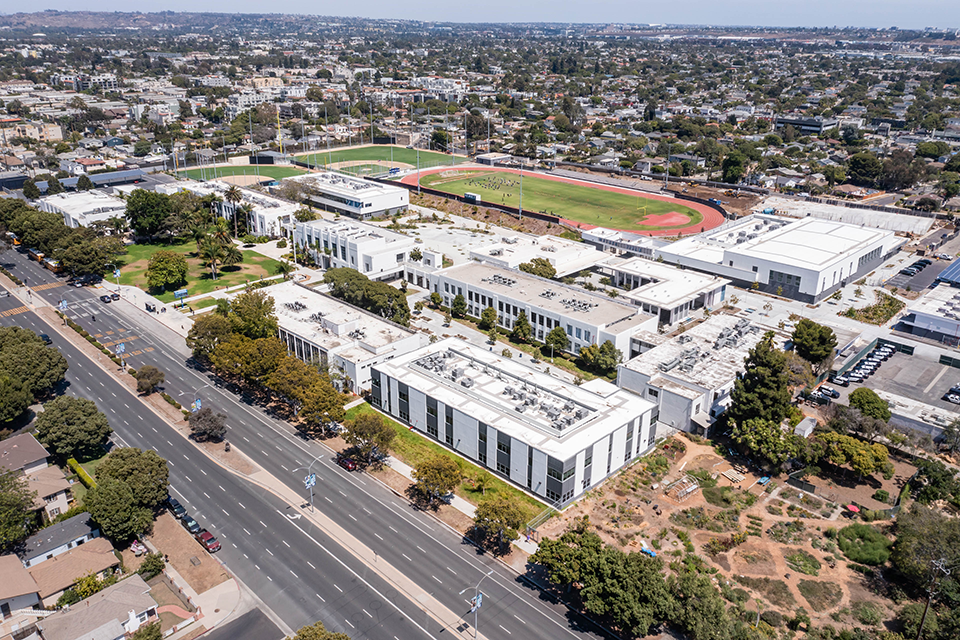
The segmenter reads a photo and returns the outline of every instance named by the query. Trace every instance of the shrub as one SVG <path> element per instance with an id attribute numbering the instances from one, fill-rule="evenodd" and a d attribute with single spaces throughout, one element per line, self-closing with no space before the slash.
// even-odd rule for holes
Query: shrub
<path id="1" fill-rule="evenodd" d="M 81 601 L 80 596 L 72 589 L 67 589 L 60 597 L 57 601 L 56 606 L 59 608 L 75 604 Z"/>
<path id="2" fill-rule="evenodd" d="M 137 572 L 144 580 L 149 580 L 163 571 L 165 567 L 163 555 L 159 553 L 148 553 L 144 558 Z"/>
<path id="3" fill-rule="evenodd" d="M 286 239 L 282 239 L 277 242 L 277 248 L 278 248 L 282 249 L 287 247 L 287 243 Z"/>
<path id="4" fill-rule="evenodd" d="M 852 611 L 855 618 L 862 624 L 873 626 L 879 624 L 882 620 L 882 613 L 874 604 L 867 602 L 860 601 L 852 604 Z"/>
<path id="5" fill-rule="evenodd" d="M 838 542 L 840 549 L 849 560 L 861 564 L 875 566 L 884 564 L 888 559 L 890 555 L 892 543 L 887 537 L 873 527 L 865 524 L 852 524 L 840 530 L 838 536 Z"/>
<path id="6" fill-rule="evenodd" d="M 782 614 L 775 610 L 767 610 L 762 612 L 760 617 L 762 621 L 775 628 L 782 626 L 784 622 L 784 618 Z"/>
<path id="7" fill-rule="evenodd" d="M 889 500 L 889 492 L 882 489 L 878 489 L 873 495 L 874 499 L 880 502 L 887 503 Z"/>
<path id="8" fill-rule="evenodd" d="M 797 571 L 808 575 L 817 576 L 821 565 L 811 554 L 803 550 L 797 550 L 793 553 L 784 557 L 788 566 Z"/>

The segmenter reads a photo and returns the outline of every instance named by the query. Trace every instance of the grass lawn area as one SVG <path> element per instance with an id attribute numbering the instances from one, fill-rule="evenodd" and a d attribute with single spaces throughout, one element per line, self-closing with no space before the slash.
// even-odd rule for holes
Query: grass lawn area
<path id="1" fill-rule="evenodd" d="M 617 229 L 642 231 L 685 227 L 703 221 L 702 213 L 681 204 L 614 192 L 592 187 L 525 175 L 523 181 L 523 205 L 526 210 L 546 212 L 570 220 Z M 437 173 L 421 177 L 421 185 L 461 196 L 467 192 L 479 194 L 484 202 L 520 206 L 519 175 L 479 170 L 463 170 L 460 174 L 452 177 Z M 654 217 L 672 213 L 679 214 L 658 220 Z"/>
<path id="2" fill-rule="evenodd" d="M 481 473 L 481 468 L 430 440 L 416 431 L 408 428 L 378 412 L 368 404 L 364 403 L 347 410 L 345 420 L 351 420 L 363 413 L 377 413 L 391 426 L 396 430 L 397 436 L 392 444 L 390 453 L 398 459 L 414 467 L 421 461 L 437 454 L 454 457 L 461 468 L 465 479 L 455 490 L 456 494 L 474 504 L 487 497 L 504 495 L 512 499 L 524 510 L 526 523 L 531 520 L 544 510 L 546 506 L 497 476 L 492 472 L 487 471 L 492 478 L 486 490 L 486 495 L 474 489 L 471 480 Z"/>
<path id="3" fill-rule="evenodd" d="M 234 166 L 216 167 L 215 172 L 217 177 L 223 176 L 244 175 L 256 176 L 259 170 L 259 175 L 273 178 L 278 180 L 283 178 L 300 175 L 307 172 L 302 169 L 290 166 L 282 166 L 260 165 L 258 170 L 255 166 Z M 187 176 L 196 180 L 200 180 L 202 175 L 208 179 L 212 179 L 213 169 L 204 169 L 202 173 L 200 169 L 190 169 L 185 172 Z"/>
<path id="4" fill-rule="evenodd" d="M 174 301 L 173 289 L 158 293 L 148 289 L 146 282 L 146 272 L 150 257 L 158 250 L 169 250 L 183 254 L 186 258 L 189 266 L 187 281 L 183 288 L 188 288 L 190 297 L 219 289 L 242 284 L 277 274 L 278 261 L 250 250 L 243 251 L 244 262 L 232 267 L 218 268 L 218 278 L 214 281 L 209 267 L 196 256 L 196 243 L 191 240 L 166 244 L 134 244 L 127 247 L 128 252 L 124 259 L 125 264 L 121 268 L 121 284 L 135 286 L 149 292 L 163 302 L 169 303 Z"/>
<path id="5" fill-rule="evenodd" d="M 324 150 L 319 150 L 315 153 L 301 154 L 296 157 L 324 166 L 333 163 L 355 161 L 390 161 L 404 163 L 417 167 L 417 150 L 393 145 L 378 145 L 369 147 L 332 149 L 329 154 Z M 420 150 L 419 154 L 420 168 L 427 168 L 442 165 L 448 165 L 452 163 L 456 164 L 467 162 L 467 158 L 435 152 Z"/>

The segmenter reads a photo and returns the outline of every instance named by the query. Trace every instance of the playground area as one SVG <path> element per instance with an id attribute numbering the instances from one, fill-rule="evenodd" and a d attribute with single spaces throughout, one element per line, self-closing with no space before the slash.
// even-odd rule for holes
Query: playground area
<path id="1" fill-rule="evenodd" d="M 510 169 L 465 167 L 453 168 L 440 167 L 420 172 L 420 186 L 460 196 L 470 192 L 479 195 L 483 204 L 519 207 L 521 203 L 521 181 L 523 209 L 557 216 L 573 226 L 583 229 L 603 227 L 656 236 L 688 235 L 711 229 L 723 223 L 723 215 L 708 206 L 644 192 L 550 175 L 525 173 L 521 179 L 519 171 Z M 401 179 L 404 184 L 417 185 L 417 175 L 411 174 Z"/>

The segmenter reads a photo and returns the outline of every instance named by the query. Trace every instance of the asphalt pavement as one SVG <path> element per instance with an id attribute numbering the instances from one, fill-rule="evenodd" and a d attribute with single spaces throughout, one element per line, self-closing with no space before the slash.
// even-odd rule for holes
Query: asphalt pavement
<path id="1" fill-rule="evenodd" d="M 302 473 L 293 471 L 320 457 L 315 503 L 324 514 L 454 612 L 466 613 L 469 594 L 459 595 L 490 570 L 494 573 L 485 581 L 481 634 L 490 638 L 555 638 L 602 634 L 591 622 L 552 602 L 510 570 L 466 542 L 460 534 L 411 507 L 378 482 L 337 468 L 325 445 L 299 436 L 289 425 L 266 414 L 249 399 L 229 393 L 214 375 L 190 365 L 182 338 L 125 300 L 97 307 L 102 289 L 66 287 L 61 279 L 19 254 L 5 253 L 1 262 L 51 304 L 68 299 L 68 314 L 103 341 L 126 335 L 131 367 L 151 363 L 167 373 L 166 391 L 186 405 L 198 394 L 206 406 L 228 415 L 229 440 L 269 473 L 303 496 Z M 358 622 L 372 621 L 368 607 L 329 608 L 346 596 L 338 591 L 356 582 L 356 576 L 339 578 L 333 591 L 326 580 L 311 591 L 298 579 L 317 575 L 290 549 L 279 531 L 298 524 L 280 517 L 286 507 L 261 491 L 216 468 L 162 421 L 155 427 L 134 429 L 143 419 L 155 419 L 138 405 L 126 406 L 137 400 L 97 367 L 74 365 L 68 373 L 70 391 L 97 401 L 126 445 L 154 448 L 172 463 L 173 484 L 201 523 L 225 541 L 223 559 L 249 587 L 294 628 L 318 619 L 353 637 L 381 637 L 380 626 L 364 627 L 360 636 Z M 232 504 L 235 491 L 241 504 L 257 500 L 255 513 L 276 513 L 281 528 L 261 524 L 270 520 L 249 517 L 251 508 Z M 8 324 L 37 323 L 38 332 L 53 334 L 33 313 L 23 313 L 0 319 Z M 130 398 L 118 404 L 104 393 L 109 380 L 120 391 Z M 74 348 L 57 343 L 71 364 L 84 357 Z M 429 631 L 430 618 L 424 615 L 416 618 Z M 253 541 L 262 537 L 272 545 L 269 550 Z M 374 574 L 364 566 L 359 566 L 358 575 Z M 22 304 L 11 298 L 4 300 L 12 307 Z M 312 545 L 300 535 L 299 547 Z M 288 562 L 277 565 L 279 554 Z M 240 556 L 230 551 L 235 543 Z M 96 308 L 96 322 L 89 318 Z M 251 532 L 238 537 L 237 530 Z M 344 620 L 338 628 L 333 621 Z"/>

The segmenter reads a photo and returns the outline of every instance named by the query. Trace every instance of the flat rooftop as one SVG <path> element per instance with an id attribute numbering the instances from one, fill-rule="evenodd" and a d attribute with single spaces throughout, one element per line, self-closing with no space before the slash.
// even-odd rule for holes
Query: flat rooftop
<path id="1" fill-rule="evenodd" d="M 909 312 L 941 317 L 960 322 L 960 289 L 945 285 L 939 285 L 909 306 Z"/>
<path id="2" fill-rule="evenodd" d="M 733 225 L 723 227 L 719 230 L 677 242 L 661 250 L 663 253 L 684 256 L 713 263 L 722 264 L 726 254 L 740 255 L 809 270 L 820 271 L 845 256 L 863 249 L 877 242 L 893 237 L 893 232 L 809 217 L 799 220 L 787 220 L 771 216 L 754 214 Z"/>
<path id="3" fill-rule="evenodd" d="M 682 269 L 636 256 L 619 263 L 610 263 L 609 268 L 617 272 L 622 272 L 652 281 L 620 295 L 639 302 L 644 302 L 665 308 L 671 309 L 704 293 L 711 292 L 731 282 L 716 276 L 710 276 L 687 269 Z"/>
<path id="4" fill-rule="evenodd" d="M 341 347 L 352 347 L 350 361 L 356 361 L 373 356 L 371 352 L 380 353 L 392 343 L 411 336 L 414 332 L 338 300 L 324 293 L 288 281 L 263 290 L 274 299 L 279 328 L 295 334 L 329 351 Z M 343 351 L 337 351 L 338 355 L 345 355 Z"/>
<path id="5" fill-rule="evenodd" d="M 304 186 L 312 188 L 319 192 L 336 195 L 352 199 L 359 199 L 398 193 L 407 193 L 407 189 L 390 185 L 385 185 L 360 178 L 356 178 L 333 172 L 318 172 L 285 178 L 284 181 L 296 181 Z"/>
<path id="6" fill-rule="evenodd" d="M 576 386 L 456 338 L 448 338 L 374 367 L 392 377 L 558 459 L 566 460 L 611 432 L 653 408 L 653 403 L 609 384 Z"/>
<path id="7" fill-rule="evenodd" d="M 542 258 L 551 263 L 557 271 L 557 278 L 587 269 L 605 260 L 610 259 L 610 255 L 596 249 L 591 245 L 550 235 L 540 236 L 518 234 L 513 236 L 506 236 L 499 242 L 479 247 L 470 251 L 470 258 L 516 268 L 522 263 L 530 262 L 535 258 Z"/>
<path id="8" fill-rule="evenodd" d="M 308 232 L 312 229 L 318 232 L 336 233 L 340 238 L 345 238 L 357 243 L 361 243 L 366 240 L 382 240 L 387 243 L 392 243 L 400 241 L 407 243 L 414 242 L 412 237 L 358 221 L 347 220 L 341 219 L 337 221 L 319 219 L 296 224 Z"/>
<path id="9" fill-rule="evenodd" d="M 100 191 L 89 190 L 78 192 L 65 192 L 45 197 L 40 200 L 46 202 L 61 211 L 65 211 L 73 215 L 80 215 L 113 212 L 114 211 L 125 212 L 126 204 L 124 200 Z"/>
<path id="10" fill-rule="evenodd" d="M 623 326 L 618 324 L 618 332 L 633 326 L 639 326 L 652 317 L 639 312 L 635 306 L 615 301 L 609 297 L 592 295 L 582 290 L 516 270 L 508 270 L 484 263 L 469 262 L 436 273 L 457 281 L 519 300 L 526 300 L 546 311 L 567 316 L 589 318 L 595 325 L 608 327 L 613 324 L 623 322 Z"/>
<path id="11" fill-rule="evenodd" d="M 717 389 L 730 382 L 743 368 L 748 353 L 763 337 L 766 330 L 748 320 L 725 314 L 712 316 L 704 322 L 634 358 L 620 366 L 648 376 L 651 380 L 658 379 L 665 384 L 680 382 L 711 390 Z M 784 340 L 778 337 L 775 341 L 781 348 Z M 661 387 L 660 381 L 654 383 Z"/>
<path id="12" fill-rule="evenodd" d="M 919 235 L 927 233 L 936 219 L 926 218 L 868 209 L 858 209 L 836 204 L 812 202 L 773 195 L 765 198 L 752 209 L 757 214 L 769 209 L 774 209 L 778 215 L 794 218 L 804 218 L 808 216 L 833 221 Z"/>

